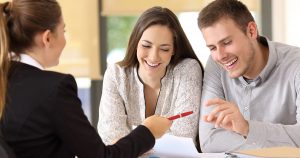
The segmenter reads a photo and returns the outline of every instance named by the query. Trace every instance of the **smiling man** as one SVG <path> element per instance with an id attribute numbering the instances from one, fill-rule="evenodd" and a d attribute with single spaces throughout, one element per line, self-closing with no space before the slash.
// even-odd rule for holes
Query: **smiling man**
<path id="1" fill-rule="evenodd" d="M 236 0 L 216 0 L 211 3 L 200 12 L 198 20 L 198 24 L 211 54 L 205 69 L 201 102 L 200 136 L 200 140 L 202 151 L 207 152 L 222 152 L 246 149 L 279 146 L 289 146 L 300 147 L 300 141 L 300 48 L 270 41 L 264 37 L 259 35 L 257 26 L 250 12 L 244 4 Z"/>

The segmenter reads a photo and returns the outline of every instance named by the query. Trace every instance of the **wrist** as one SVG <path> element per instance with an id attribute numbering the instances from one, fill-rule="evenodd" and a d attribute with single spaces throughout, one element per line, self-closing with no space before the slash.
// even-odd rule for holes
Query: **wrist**
<path id="1" fill-rule="evenodd" d="M 247 120 L 245 120 L 245 125 L 241 133 L 240 134 L 246 139 L 248 135 L 249 131 L 249 124 Z"/>

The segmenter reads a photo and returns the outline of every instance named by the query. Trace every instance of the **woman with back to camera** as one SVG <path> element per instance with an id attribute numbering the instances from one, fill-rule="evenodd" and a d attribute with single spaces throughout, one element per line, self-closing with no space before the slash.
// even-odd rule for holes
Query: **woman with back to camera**
<path id="1" fill-rule="evenodd" d="M 135 126 L 139 124 L 148 117 L 154 115 L 170 116 L 189 111 L 193 111 L 193 114 L 174 121 L 170 129 L 170 134 L 184 137 L 191 137 L 195 142 L 198 129 L 199 109 L 202 81 L 202 77 L 203 69 L 201 64 L 194 52 L 175 14 L 167 8 L 157 7 L 152 7 L 144 12 L 137 21 L 130 37 L 125 58 L 120 62 L 113 65 L 109 66 L 104 75 L 103 91 L 100 104 L 98 128 L 100 135 L 106 144 L 111 144 L 131 131 Z"/>
<path id="2" fill-rule="evenodd" d="M 40 158 L 44 157 L 55 158 L 73 158 L 77 155 L 79 158 L 136 157 L 152 148 L 155 142 L 155 138 L 160 137 L 171 126 L 171 121 L 163 117 L 154 116 L 146 120 L 128 135 L 118 141 L 115 145 L 109 146 L 105 146 L 96 131 L 90 124 L 83 112 L 80 101 L 77 95 L 77 88 L 76 83 L 72 75 L 43 70 L 46 68 L 57 65 L 62 51 L 65 45 L 64 28 L 65 26 L 60 6 L 56 0 L 13 0 L 13 1 L 0 4 L 0 58 L 1 56 L 0 81 L 0 98 L 1 129 L 4 138 L 19 158 Z"/>

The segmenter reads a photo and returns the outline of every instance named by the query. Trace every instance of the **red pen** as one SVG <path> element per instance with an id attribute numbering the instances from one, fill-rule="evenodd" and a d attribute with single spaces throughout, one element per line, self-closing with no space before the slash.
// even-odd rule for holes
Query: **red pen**
<path id="1" fill-rule="evenodd" d="M 193 113 L 193 111 L 190 111 L 186 112 L 172 116 L 167 119 L 172 120 L 173 120 L 183 117 L 187 116 Z"/>

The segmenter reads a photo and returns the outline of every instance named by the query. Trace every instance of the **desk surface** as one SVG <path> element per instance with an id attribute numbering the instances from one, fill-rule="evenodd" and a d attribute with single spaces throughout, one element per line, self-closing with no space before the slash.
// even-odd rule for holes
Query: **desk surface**
<path id="1" fill-rule="evenodd" d="M 223 153 L 198 153 L 198 155 L 192 156 L 182 157 L 184 156 L 179 156 L 168 154 L 169 155 L 163 154 L 156 154 L 148 153 L 143 155 L 139 158 L 224 158 L 225 156 L 225 154 Z"/>

